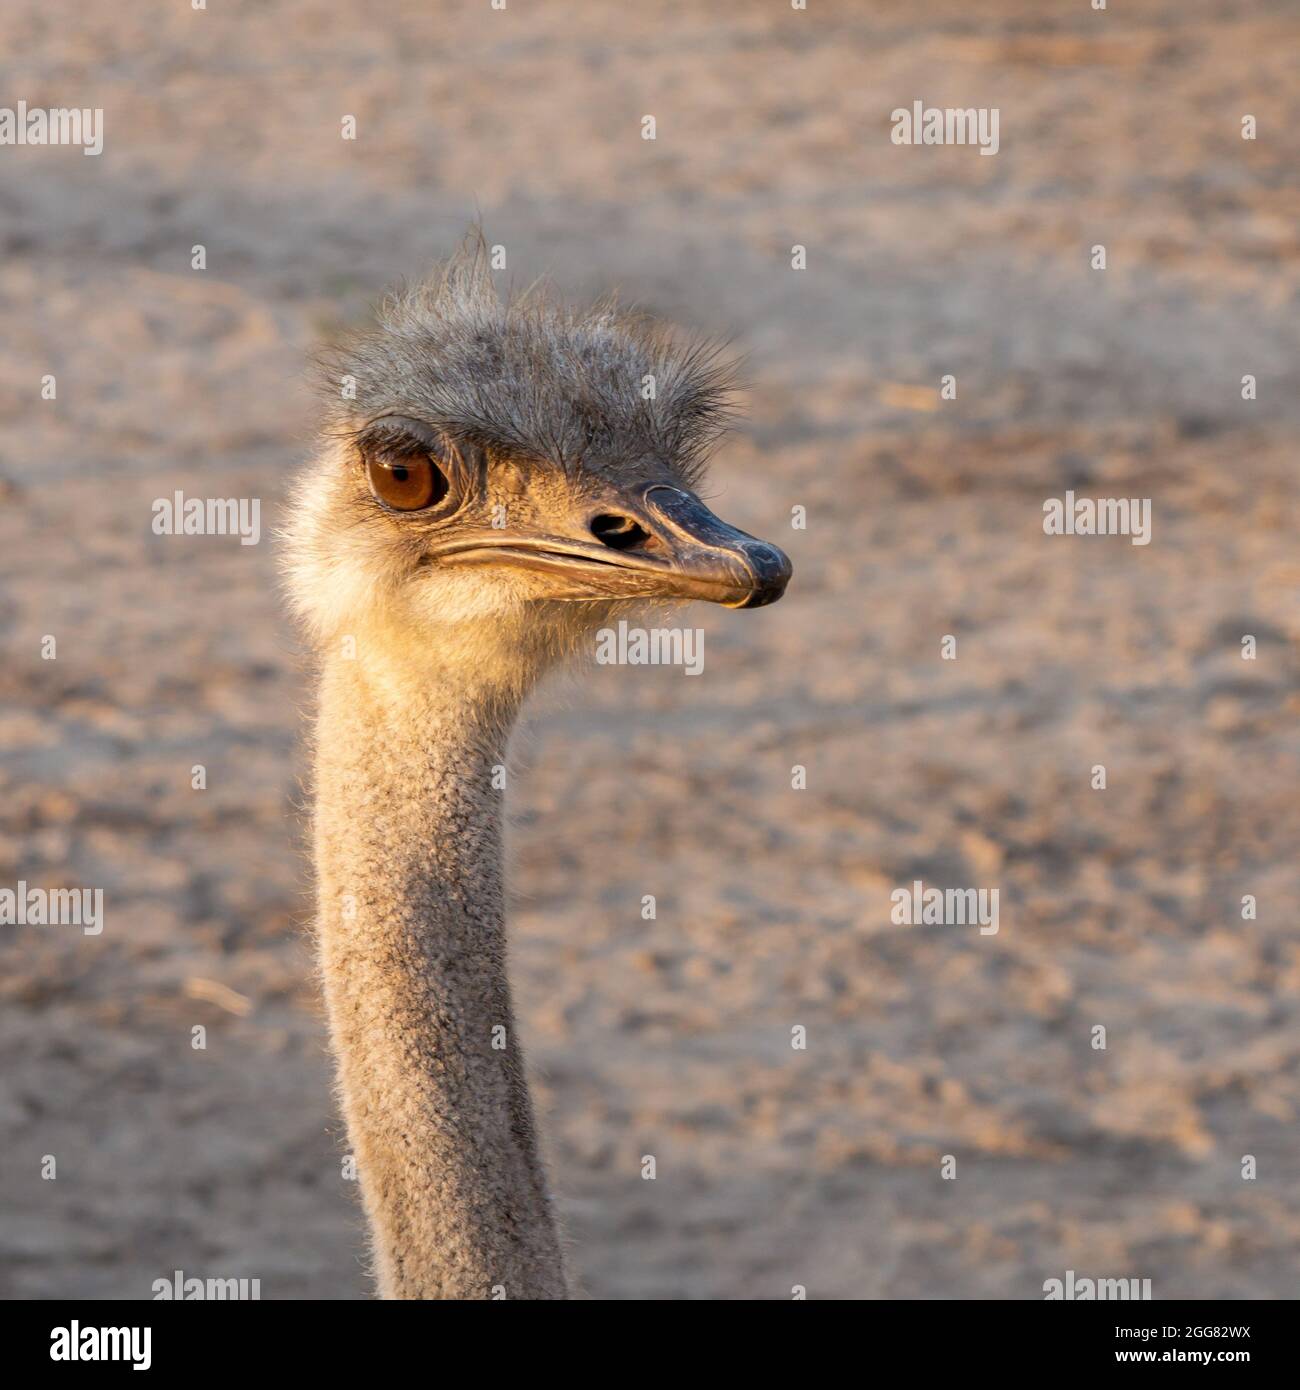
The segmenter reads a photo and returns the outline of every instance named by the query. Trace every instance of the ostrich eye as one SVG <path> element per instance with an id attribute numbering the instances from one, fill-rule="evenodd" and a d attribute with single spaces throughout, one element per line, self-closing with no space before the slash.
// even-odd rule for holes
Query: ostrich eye
<path id="1" fill-rule="evenodd" d="M 412 454 L 394 457 L 372 456 L 367 461 L 368 478 L 374 497 L 394 510 L 413 511 L 427 508 L 441 501 L 448 492 L 448 479 L 436 462 L 427 454 Z"/>

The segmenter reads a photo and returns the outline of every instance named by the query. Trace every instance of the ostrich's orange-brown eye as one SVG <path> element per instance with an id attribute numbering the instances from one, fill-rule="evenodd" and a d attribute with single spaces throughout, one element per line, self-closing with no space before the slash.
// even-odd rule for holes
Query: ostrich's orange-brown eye
<path id="1" fill-rule="evenodd" d="M 414 511 L 427 508 L 442 500 L 448 489 L 447 477 L 429 455 L 412 454 L 393 457 L 372 456 L 367 462 L 368 477 L 372 491 L 378 500 L 395 510 Z"/>

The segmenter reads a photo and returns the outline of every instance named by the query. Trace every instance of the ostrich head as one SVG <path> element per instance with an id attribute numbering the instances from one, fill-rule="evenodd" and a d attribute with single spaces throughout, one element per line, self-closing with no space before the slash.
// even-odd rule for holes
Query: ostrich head
<path id="1" fill-rule="evenodd" d="M 519 684 L 629 605 L 700 598 L 732 607 L 756 607 L 781 597 L 791 571 L 783 551 L 731 527 L 711 512 L 695 494 L 709 453 L 726 423 L 731 373 L 713 345 L 681 342 L 664 328 L 605 303 L 578 314 L 535 292 L 505 304 L 494 293 L 482 240 L 474 240 L 429 283 L 387 301 L 375 329 L 332 351 L 324 365 L 331 404 L 323 449 L 300 483 L 287 536 L 290 595 L 318 643 L 351 633 L 460 661 L 491 683 Z"/>

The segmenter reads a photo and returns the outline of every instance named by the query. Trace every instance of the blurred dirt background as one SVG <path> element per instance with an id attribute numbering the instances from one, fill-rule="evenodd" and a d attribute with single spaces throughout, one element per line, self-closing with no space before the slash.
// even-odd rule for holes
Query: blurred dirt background
<path id="1" fill-rule="evenodd" d="M 712 494 L 731 521 L 787 545 L 797 570 L 786 602 L 755 615 L 697 610 L 706 671 L 600 667 L 533 705 L 514 802 L 515 976 L 551 1162 L 583 1287 L 603 1298 L 874 1297 L 1037 1297 L 1052 1276 L 1149 1277 L 1156 1298 L 1295 1296 L 1300 1249 L 1296 527 L 1300 13 L 1293 3 L 903 3 L 562 4 L 209 0 L 164 4 L 10 0 L 0 17 L 0 104 L 103 106 L 106 150 L 0 148 L 0 882 L 103 887 L 106 929 L 0 928 L 0 1293 L 141 1298 L 169 1274 L 261 1278 L 263 1297 L 356 1298 L 368 1290 L 310 959 L 299 740 L 308 684 L 276 591 L 274 517 L 314 427 L 303 357 L 399 277 L 420 274 L 479 214 L 519 285 L 545 272 L 578 298 L 610 287 L 692 327 L 730 333 L 751 358 L 748 421 L 718 460 Z M 888 893 L 914 880 L 1001 890 L 1001 932 L 892 926 Z M 1152 498 L 1153 542 L 1044 536 L 1041 504 L 1065 491 Z M 263 542 L 153 536 L 152 501 L 174 492 L 263 499 Z M 888 113 L 914 102 L 1000 108 L 1001 152 L 893 146 Z"/>

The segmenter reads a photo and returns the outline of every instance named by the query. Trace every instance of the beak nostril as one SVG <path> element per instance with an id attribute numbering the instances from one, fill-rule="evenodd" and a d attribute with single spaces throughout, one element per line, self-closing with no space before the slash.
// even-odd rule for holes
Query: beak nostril
<path id="1" fill-rule="evenodd" d="M 650 533 L 630 517 L 612 514 L 601 514 L 591 520 L 590 529 L 595 538 L 614 550 L 625 551 L 642 548 L 651 538 Z"/>

